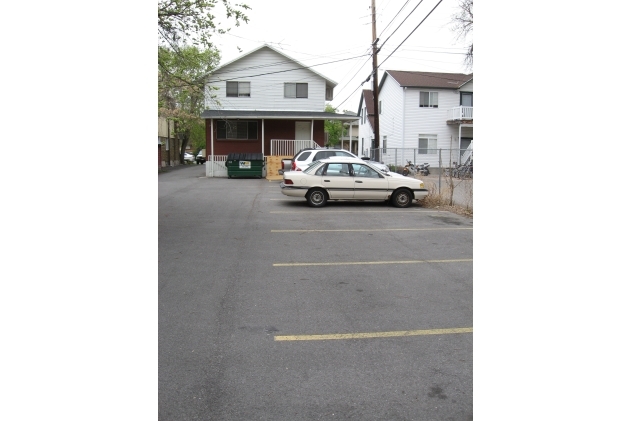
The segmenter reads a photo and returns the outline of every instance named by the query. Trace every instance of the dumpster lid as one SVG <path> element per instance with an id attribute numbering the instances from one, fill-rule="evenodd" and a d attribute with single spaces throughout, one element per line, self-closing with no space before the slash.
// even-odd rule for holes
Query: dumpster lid
<path id="1" fill-rule="evenodd" d="M 232 160 L 251 161 L 255 161 L 259 160 L 260 161 L 264 160 L 264 157 L 262 153 L 229 153 L 227 157 L 227 160 Z"/>

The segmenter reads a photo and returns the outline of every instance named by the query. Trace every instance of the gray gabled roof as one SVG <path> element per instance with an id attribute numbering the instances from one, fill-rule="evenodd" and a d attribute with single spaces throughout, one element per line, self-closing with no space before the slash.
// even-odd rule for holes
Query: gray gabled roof
<path id="1" fill-rule="evenodd" d="M 244 58 L 245 57 L 254 53 L 264 48 L 267 48 L 281 55 L 291 61 L 295 62 L 299 66 L 296 70 L 303 68 L 309 70 L 320 77 L 326 80 L 327 83 L 333 87 L 337 86 L 338 83 L 314 70 L 309 66 L 304 65 L 297 60 L 287 55 L 281 51 L 267 44 L 264 44 L 234 59 L 219 66 L 204 76 L 207 77 L 217 72 L 221 69 Z"/>
<path id="2" fill-rule="evenodd" d="M 382 78 L 380 88 L 389 74 L 401 87 L 428 88 L 458 89 L 473 79 L 473 74 L 428 72 L 406 71 L 386 70 Z"/>

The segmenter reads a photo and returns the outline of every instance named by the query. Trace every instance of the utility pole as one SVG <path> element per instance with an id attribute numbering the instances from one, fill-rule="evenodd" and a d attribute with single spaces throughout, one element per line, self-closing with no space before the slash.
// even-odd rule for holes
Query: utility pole
<path id="1" fill-rule="evenodd" d="M 377 46 L 378 39 L 376 33 L 376 11 L 375 0 L 372 0 L 372 38 L 373 40 L 372 45 L 373 57 L 372 55 L 373 67 L 373 76 L 374 118 L 374 127 L 373 127 L 375 139 L 375 155 L 373 159 L 376 161 L 380 161 L 380 150 L 379 152 L 380 144 L 379 126 L 378 91 L 378 74 L 377 55 L 378 51 Z"/>

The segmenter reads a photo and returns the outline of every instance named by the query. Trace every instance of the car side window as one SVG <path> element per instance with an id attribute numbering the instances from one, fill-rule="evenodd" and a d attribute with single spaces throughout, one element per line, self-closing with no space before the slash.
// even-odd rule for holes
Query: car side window
<path id="1" fill-rule="evenodd" d="M 314 160 L 318 160 L 335 156 L 335 151 L 320 151 L 319 153 L 318 151 L 314 157 Z"/>
<path id="2" fill-rule="evenodd" d="M 310 153 L 311 152 L 307 151 L 299 155 L 296 159 L 296 161 L 305 161 L 309 157 Z"/>
<path id="3" fill-rule="evenodd" d="M 381 178 L 381 175 L 371 168 L 365 165 L 359 164 L 352 164 L 353 168 L 354 176 L 357 177 Z"/>
<path id="4" fill-rule="evenodd" d="M 324 171 L 323 175 L 330 176 L 350 176 L 350 175 L 347 164 L 337 163 L 330 163 L 326 165 L 326 169 Z"/>

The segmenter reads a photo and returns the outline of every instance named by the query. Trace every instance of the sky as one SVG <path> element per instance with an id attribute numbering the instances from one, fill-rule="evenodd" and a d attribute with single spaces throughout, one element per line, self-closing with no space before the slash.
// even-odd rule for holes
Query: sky
<path id="1" fill-rule="evenodd" d="M 372 89 L 372 81 L 362 84 L 372 72 L 372 60 L 370 56 L 372 39 L 372 13 L 370 0 L 321 0 L 315 4 L 283 0 L 244 0 L 246 4 L 252 8 L 246 12 L 250 21 L 237 27 L 224 19 L 222 25 L 230 30 L 227 35 L 213 35 L 213 41 L 222 54 L 222 64 L 232 60 L 266 43 L 271 45 L 307 66 L 314 66 L 315 71 L 337 82 L 331 104 L 340 111 L 346 110 L 357 112 L 362 89 Z M 376 0 L 376 31 L 381 49 L 378 54 L 379 76 L 380 81 L 384 70 L 403 70 L 460 73 L 472 73 L 463 65 L 466 43 L 456 39 L 456 35 L 451 29 L 451 17 L 457 10 L 458 0 Z"/>

